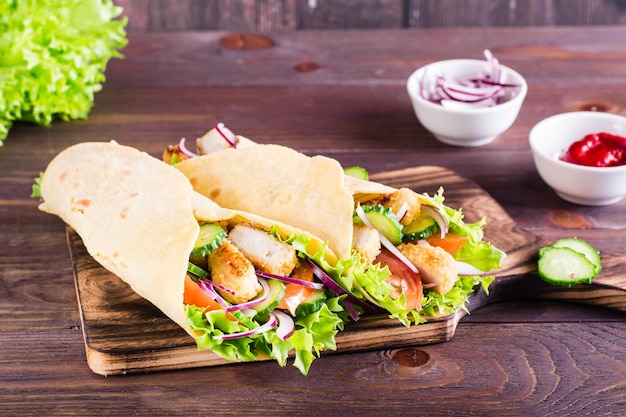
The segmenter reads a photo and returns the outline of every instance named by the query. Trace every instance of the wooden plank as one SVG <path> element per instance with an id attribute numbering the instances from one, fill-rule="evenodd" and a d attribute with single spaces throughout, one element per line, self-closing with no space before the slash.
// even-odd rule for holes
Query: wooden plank
<path id="1" fill-rule="evenodd" d="M 267 32 L 288 30 L 425 27 L 479 27 L 502 26 L 575 25 L 612 25 L 626 22 L 626 4 L 621 0 L 518 0 L 514 1 L 506 0 L 351 0 L 339 1 L 317 0 L 197 0 L 115 0 L 116 4 L 124 8 L 124 13 L 129 19 L 128 32 L 164 32 L 198 30 L 212 30 L 254 32 Z"/>
<path id="2" fill-rule="evenodd" d="M 370 28 L 399 28 L 404 26 L 404 3 L 396 0 L 355 0 L 333 1 L 318 0 L 312 3 L 306 0 L 300 0 L 300 8 L 298 29 L 305 29 Z M 314 7 L 309 6 L 314 3 Z"/>
<path id="3" fill-rule="evenodd" d="M 68 241 L 75 268 L 75 282 L 85 341 L 87 360 L 90 367 L 95 373 L 107 375 L 114 374 L 220 365 L 229 363 L 212 352 L 197 350 L 194 341 L 181 329 L 147 301 L 138 296 L 125 283 L 95 262 L 87 253 L 78 235 L 68 229 Z M 478 290 L 471 299 L 467 309 L 472 311 L 493 302 L 514 299 L 553 299 L 602 306 L 626 312 L 626 256 L 603 256 L 603 272 L 594 285 L 566 289 L 549 286 L 535 276 L 537 249 L 546 243 L 540 238 L 519 228 L 502 208 L 485 192 L 473 183 L 453 172 L 440 167 L 425 166 L 377 174 L 374 179 L 395 187 L 404 186 L 432 194 L 441 186 L 445 187 L 448 205 L 463 208 L 467 222 L 474 222 L 485 216 L 490 217 L 484 233 L 487 238 L 508 254 L 502 269 L 498 270 L 489 297 Z M 430 320 L 426 323 L 406 328 L 395 320 L 388 319 L 386 314 L 374 314 L 347 325 L 345 330 L 337 335 L 337 351 L 342 353 L 375 349 L 425 345 L 448 341 L 454 336 L 458 322 L 466 312 L 461 309 L 455 313 Z"/>

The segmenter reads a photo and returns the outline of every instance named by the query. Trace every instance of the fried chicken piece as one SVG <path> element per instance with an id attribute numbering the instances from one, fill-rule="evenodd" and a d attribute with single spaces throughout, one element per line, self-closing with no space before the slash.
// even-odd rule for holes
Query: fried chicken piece
<path id="1" fill-rule="evenodd" d="M 355 225 L 353 229 L 353 249 L 360 254 L 361 260 L 367 264 L 372 264 L 380 252 L 381 250 L 381 246 L 379 234 L 376 229 L 366 226 Z"/>
<path id="2" fill-rule="evenodd" d="M 289 276 L 297 264 L 297 258 L 295 249 L 289 245 L 277 240 L 267 232 L 247 225 L 237 225 L 229 232 L 229 240 L 260 270 L 273 274 L 283 276 Z"/>
<path id="3" fill-rule="evenodd" d="M 164 151 L 162 156 L 162 160 L 166 163 L 172 165 L 187 159 L 189 159 L 180 149 L 178 145 L 169 145 Z"/>
<path id="4" fill-rule="evenodd" d="M 406 204 L 407 210 L 406 214 L 400 219 L 400 223 L 404 225 L 409 225 L 418 214 L 419 214 L 421 205 L 417 193 L 409 188 L 401 188 L 391 193 L 371 201 L 367 204 L 380 204 L 385 207 L 389 207 L 396 215 L 402 207 L 402 206 Z"/>
<path id="5" fill-rule="evenodd" d="M 410 260 L 418 269 L 423 283 L 428 284 L 435 284 L 433 290 L 439 294 L 445 294 L 451 289 L 458 279 L 458 270 L 456 262 L 452 256 L 441 248 L 425 244 L 406 243 L 398 246 L 399 251 Z"/>
<path id="6" fill-rule="evenodd" d="M 208 255 L 208 262 L 211 273 L 212 281 L 232 291 L 233 294 L 218 289 L 221 295 L 230 302 L 237 304 L 245 302 L 256 296 L 262 289 L 255 272 L 254 266 L 235 245 L 231 243 L 229 239 L 225 238 L 222 242 L 221 246 Z"/>

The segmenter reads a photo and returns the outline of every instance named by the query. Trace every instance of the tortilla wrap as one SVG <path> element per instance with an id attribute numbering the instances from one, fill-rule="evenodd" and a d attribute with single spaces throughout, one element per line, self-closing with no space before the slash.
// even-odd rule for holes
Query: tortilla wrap
<path id="1" fill-rule="evenodd" d="M 59 216 L 80 235 L 89 254 L 104 267 L 122 279 L 138 294 L 152 303 L 191 335 L 196 336 L 187 323 L 183 299 L 185 279 L 189 257 L 199 232 L 199 221 L 226 221 L 231 224 L 246 223 L 267 230 L 274 228 L 284 239 L 294 233 L 305 233 L 297 229 L 256 215 L 223 208 L 207 198 L 193 191 L 191 184 L 182 173 L 161 161 L 139 150 L 112 142 L 90 142 L 72 146 L 55 157 L 46 169 L 40 188 L 43 199 L 40 210 Z M 316 252 L 323 247 L 323 241 L 311 235 L 310 251 Z M 326 250 L 326 260 L 334 264 L 337 258 L 330 250 Z"/>
<path id="2" fill-rule="evenodd" d="M 350 258 L 353 226 L 352 219 L 354 204 L 353 197 L 344 185 L 343 168 L 336 160 L 322 156 L 309 157 L 290 148 L 278 145 L 248 144 L 235 149 L 229 148 L 180 162 L 174 166 L 188 178 L 194 189 L 223 207 L 254 213 L 301 229 L 329 243 L 329 247 L 339 258 Z"/>

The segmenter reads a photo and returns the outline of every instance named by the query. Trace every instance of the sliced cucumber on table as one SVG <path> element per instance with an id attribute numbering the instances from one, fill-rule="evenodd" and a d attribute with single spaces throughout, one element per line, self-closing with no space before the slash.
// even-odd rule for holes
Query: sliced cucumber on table
<path id="1" fill-rule="evenodd" d="M 571 249 L 584 255 L 589 261 L 593 263 L 596 268 L 596 274 L 600 272 L 601 268 L 600 261 L 600 254 L 598 250 L 581 239 L 575 238 L 564 238 L 558 240 L 550 246 L 555 247 L 566 247 Z"/>
<path id="2" fill-rule="evenodd" d="M 559 240 L 552 245 L 544 247 L 539 250 L 538 273 L 541 279 L 551 284 L 570 287 L 576 284 L 589 284 L 599 273 L 601 269 L 599 252 L 585 241 L 575 238 L 565 238 Z"/>

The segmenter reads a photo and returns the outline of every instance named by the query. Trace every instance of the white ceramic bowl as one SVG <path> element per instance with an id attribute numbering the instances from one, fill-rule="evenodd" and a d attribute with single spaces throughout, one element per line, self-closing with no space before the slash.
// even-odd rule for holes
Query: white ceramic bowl
<path id="1" fill-rule="evenodd" d="M 505 102 L 492 107 L 464 109 L 449 109 L 423 98 L 420 89 L 420 81 L 425 73 L 434 75 L 443 73 L 451 77 L 465 79 L 478 76 L 482 72 L 487 71 L 489 64 L 486 60 L 460 59 L 454 59 L 435 62 L 422 67 L 411 74 L 407 82 L 407 89 L 416 115 L 420 123 L 440 141 L 449 145 L 472 147 L 485 145 L 491 142 L 510 127 L 516 119 L 520 110 L 528 89 L 526 81 L 520 74 L 504 65 L 499 65 L 504 76 L 503 82 L 519 85 L 516 94 Z"/>
<path id="2" fill-rule="evenodd" d="M 626 194 L 626 165 L 610 167 L 589 167 L 561 161 L 558 156 L 574 142 L 580 140 L 588 134 L 604 132 L 626 137 L 626 117 L 608 113 L 587 111 L 563 113 L 546 118 L 534 126 L 529 133 L 529 141 L 536 167 L 541 178 L 564 200 L 581 205 L 597 206 L 613 204 L 621 200 Z"/>

